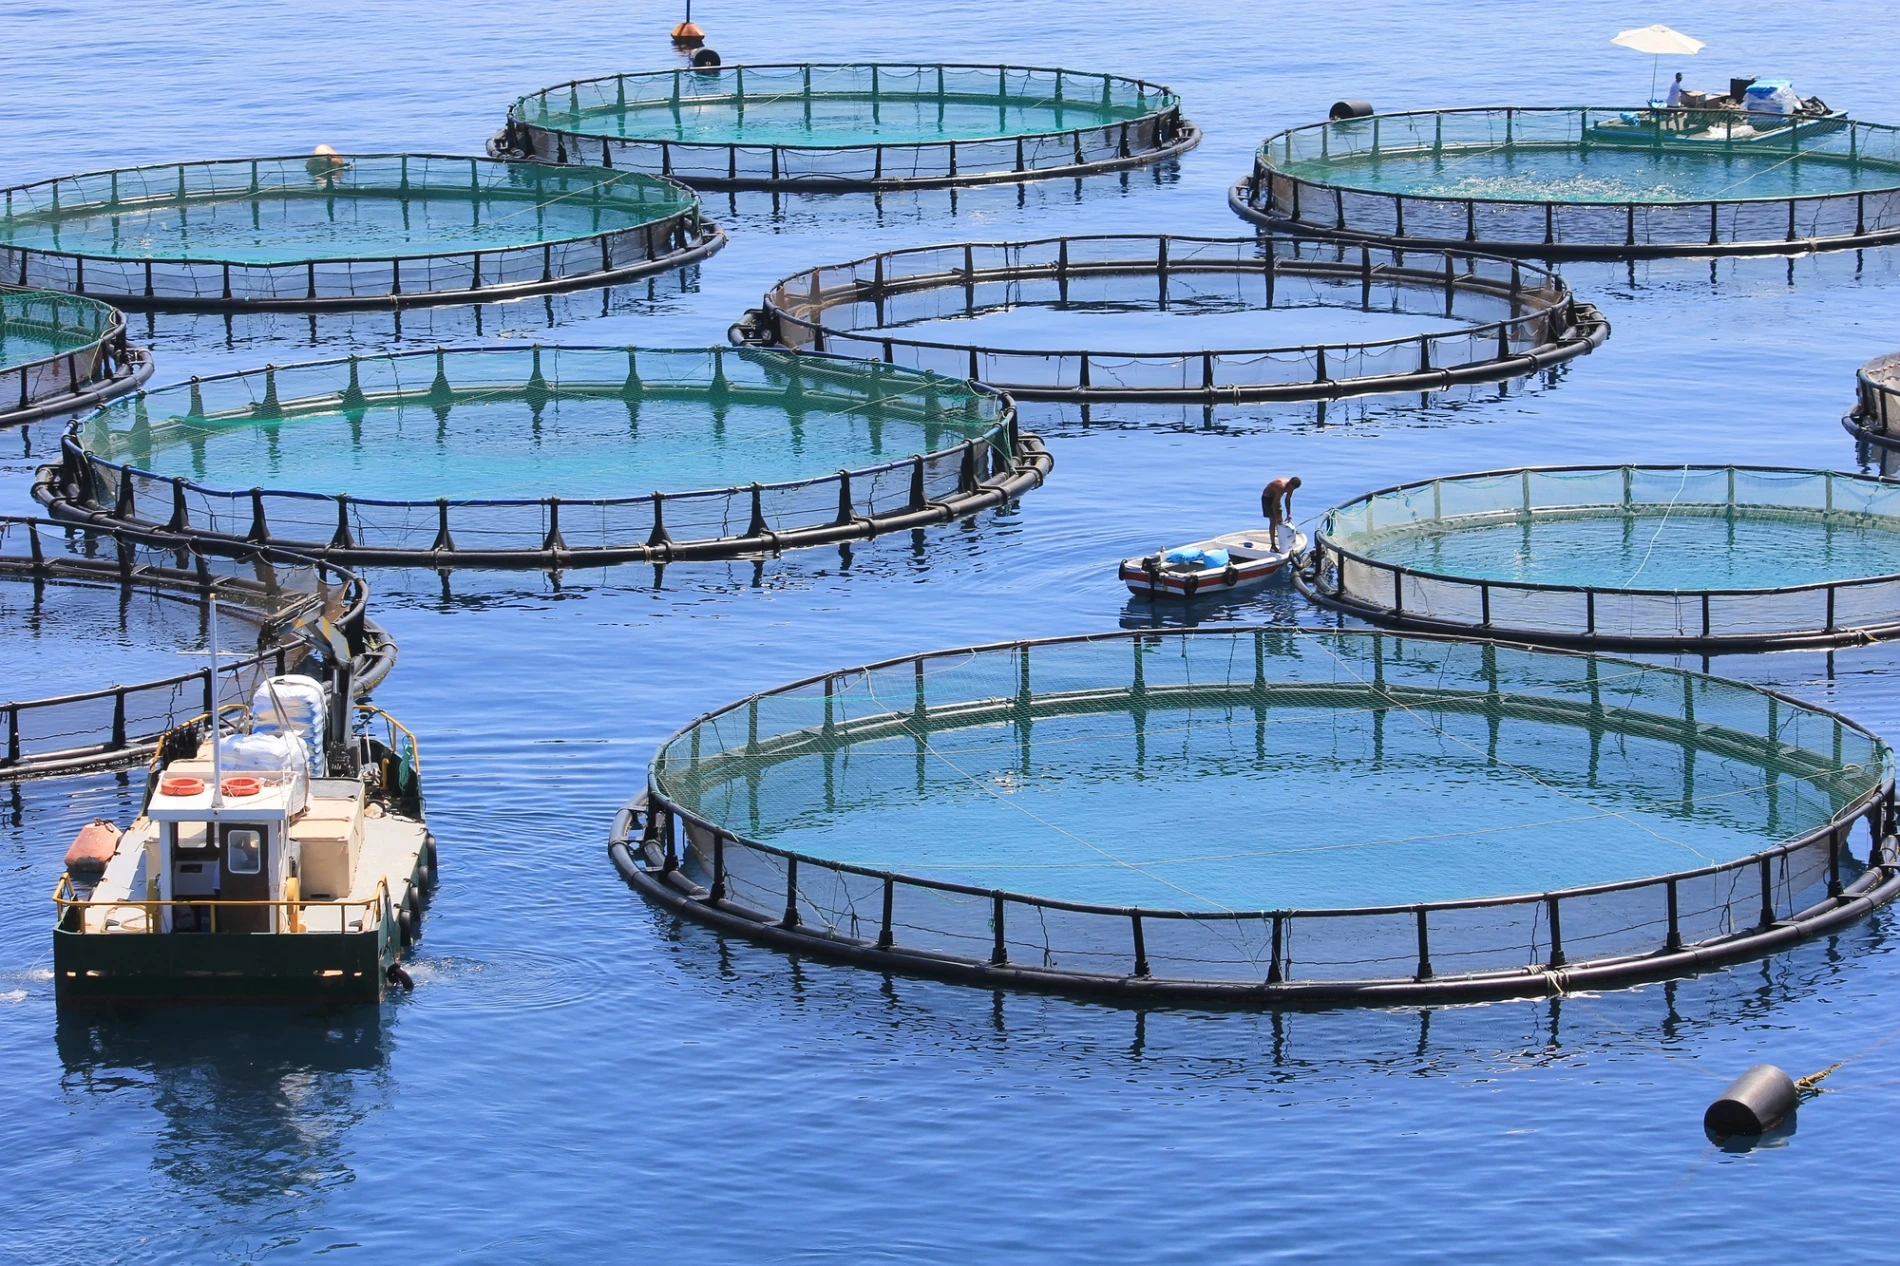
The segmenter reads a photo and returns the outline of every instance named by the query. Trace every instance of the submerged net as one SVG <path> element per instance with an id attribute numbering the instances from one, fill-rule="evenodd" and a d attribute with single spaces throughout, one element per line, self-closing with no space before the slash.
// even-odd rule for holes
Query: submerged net
<path id="1" fill-rule="evenodd" d="M 1538 245 L 1558 254 L 1681 253 L 1758 249 L 1813 239 L 1832 245 L 1874 241 L 1900 233 L 1900 128 L 1835 118 L 1805 119 L 1790 125 L 1780 116 L 1742 115 L 1711 130 L 1697 112 L 1633 112 L 1604 108 L 1507 108 L 1406 113 L 1314 124 L 1280 133 L 1261 146 L 1252 178 L 1236 190 L 1234 207 L 1250 217 L 1324 232 L 1447 243 L 1470 242 L 1489 249 Z"/>
<path id="2" fill-rule="evenodd" d="M 1562 942 L 1571 960 L 1653 951 L 1670 935 L 1693 942 L 1753 927 L 1766 901 L 1785 916 L 1844 866 L 1836 830 L 1875 804 L 1887 777 L 1887 752 L 1874 736 L 1836 717 L 1737 683 L 1624 661 L 1389 635 L 1275 629 L 1108 636 L 943 653 L 828 676 L 758 696 L 708 717 L 667 742 L 651 766 L 650 802 L 678 819 L 687 873 L 740 906 L 860 940 L 1070 970 L 1127 972 L 1137 951 L 1159 977 L 1260 980 L 1270 970 L 1336 979 L 1413 975 L 1427 938 L 1417 908 L 1430 907 L 1430 956 L 1442 971 L 1511 971 L 1553 957 L 1550 903 L 1559 902 Z"/>
<path id="3" fill-rule="evenodd" d="M 23 421 L 63 407 L 76 407 L 132 387 L 150 374 L 150 359 L 127 345 L 123 315 L 107 305 L 90 299 L 44 291 L 0 289 L 0 422 Z"/>
<path id="4" fill-rule="evenodd" d="M 1019 473 L 1011 411 L 997 394 L 962 382 L 882 366 L 725 348 L 678 350 L 535 346 L 360 357 L 201 380 L 111 405 L 77 426 L 68 440 L 70 486 L 80 502 L 135 519 L 203 535 L 288 541 L 374 553 L 619 550 L 665 558 L 664 545 L 789 535 L 955 504 L 986 492 L 981 481 Z"/>
<path id="5" fill-rule="evenodd" d="M 1590 350 L 1608 331 L 1593 310 L 1579 307 L 1558 275 L 1517 261 L 1304 241 L 1120 235 L 907 249 L 816 268 L 781 281 L 765 295 L 760 337 L 793 349 L 838 353 L 972 378 L 1033 399 L 1239 400 L 1343 395 L 1356 391 L 1433 389 L 1461 382 L 1517 376 Z M 1080 316 L 1111 314 L 1116 324 L 1149 315 L 1146 338 L 1084 349 L 1040 335 L 1043 329 Z M 1313 341 L 1314 318 L 1327 313 L 1410 328 L 1407 334 Z M 1179 351 L 1198 320 L 1220 315 L 1254 327 L 1222 346 Z M 1298 310 L 1303 338 L 1273 346 L 1257 330 L 1262 314 Z M 991 335 L 1005 316 L 1026 330 L 1012 345 Z"/>
<path id="6" fill-rule="evenodd" d="M 42 291 L 0 291 L 0 373 L 11 372 L 29 363 L 62 357 L 94 348 L 123 323 L 116 313 L 104 303 Z"/>
<path id="7" fill-rule="evenodd" d="M 1515 635 L 1597 637 L 1687 644 L 1701 640 L 1854 637 L 1900 626 L 1900 483 L 1843 473 L 1736 467 L 1629 467 L 1507 471 L 1420 482 L 1378 492 L 1328 512 L 1316 542 L 1320 595 L 1373 615 L 1402 621 L 1483 628 Z"/>
<path id="8" fill-rule="evenodd" d="M 317 671 L 332 628 L 357 656 L 358 684 L 367 690 L 389 666 L 388 648 L 365 618 L 366 591 L 356 575 L 275 551 L 258 549 L 241 558 L 212 560 L 109 531 L 82 531 L 38 520 L 0 518 L 0 619 L 8 648 L 0 683 L 0 779 L 106 767 L 143 759 L 158 736 L 219 706 L 248 703 L 263 678 L 288 671 Z M 208 663 L 209 592 L 218 597 L 220 664 L 215 678 Z"/>
<path id="9" fill-rule="evenodd" d="M 515 101 L 499 147 L 544 161 L 590 163 L 658 171 L 696 184 L 953 182 L 1141 161 L 1184 147 L 1179 101 L 1168 89 L 1142 81 L 1056 69 L 928 64 L 785 64 L 708 67 L 612 76 L 553 87 Z"/>
<path id="10" fill-rule="evenodd" d="M 331 158 L 281 158 L 169 165 L 98 172 L 8 189 L 0 227 L 0 279 L 150 302 L 317 304 L 366 297 L 410 297 L 544 287 L 586 275 L 627 273 L 700 244 L 697 199 L 676 184 L 644 175 L 428 155 L 354 155 Z"/>

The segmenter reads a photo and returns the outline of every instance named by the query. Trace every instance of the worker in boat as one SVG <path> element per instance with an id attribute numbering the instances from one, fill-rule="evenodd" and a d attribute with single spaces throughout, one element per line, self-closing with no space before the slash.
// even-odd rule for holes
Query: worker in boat
<path id="1" fill-rule="evenodd" d="M 1301 486 L 1300 478 L 1295 476 L 1287 478 L 1277 478 L 1266 484 L 1261 496 L 1262 513 L 1268 519 L 1270 546 L 1277 551 L 1280 547 L 1279 530 L 1283 524 L 1291 524 L 1291 499 L 1293 492 Z"/>
<path id="2" fill-rule="evenodd" d="M 1683 104 L 1683 96 L 1684 92 L 1682 72 L 1677 72 L 1669 88 L 1665 105 L 1672 109 L 1681 108 Z"/>

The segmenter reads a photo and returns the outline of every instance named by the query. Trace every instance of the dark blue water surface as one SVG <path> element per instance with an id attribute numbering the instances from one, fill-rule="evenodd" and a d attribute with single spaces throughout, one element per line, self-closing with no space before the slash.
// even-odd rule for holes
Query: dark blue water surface
<path id="1" fill-rule="evenodd" d="M 1852 467 L 1840 422 L 1857 365 L 1900 340 L 1900 270 L 1891 251 L 1784 260 L 1569 266 L 1565 275 L 1615 323 L 1607 346 L 1538 383 L 1328 408 L 1028 410 L 1057 457 L 1052 481 L 1013 509 L 924 534 L 752 563 L 526 575 L 377 573 L 377 613 L 402 643 L 401 664 L 377 697 L 418 732 L 443 877 L 405 998 L 343 1018 L 235 1010 L 62 1020 L 52 1003 L 49 896 L 77 824 L 136 811 L 134 791 L 110 775 L 0 788 L 0 1258 L 21 1262 L 303 1259 L 1026 1262 L 1313 1260 L 1756 1262 L 1891 1259 L 1878 1211 L 1900 1097 L 1900 965 L 1891 913 L 1781 956 L 1667 987 L 1482 1007 L 1279 1015 L 1130 1010 L 896 980 L 786 958 L 658 915 L 622 886 L 603 853 L 604 831 L 661 738 L 703 710 L 811 670 L 931 647 L 1114 627 L 1129 618 L 1114 559 L 1249 524 L 1266 477 L 1302 474 L 1298 517 L 1402 479 L 1521 463 L 1721 461 Z M 1006 59 L 1146 76 L 1177 88 L 1208 141 L 1163 170 L 950 195 L 708 199 L 732 245 L 683 278 L 471 312 L 133 321 L 160 357 L 159 381 L 364 350 L 483 339 L 710 343 L 774 280 L 807 265 L 938 240 L 1102 231 L 1240 232 L 1223 199 L 1261 137 L 1359 95 L 1388 108 L 1643 97 L 1652 67 L 1608 38 L 1660 17 L 1709 41 L 1688 80 L 1774 74 L 1870 119 L 1891 108 L 1892 27 L 1885 6 L 1378 3 L 1361 5 L 843 3 L 704 4 L 696 15 L 727 59 Z M 580 0 L 556 6 L 320 0 L 297 5 L 16 3 L 0 11 L 0 175 L 7 183 L 135 162 L 338 149 L 476 152 L 515 95 L 572 78 L 667 65 L 673 12 Z M 1721 660 L 1717 670 L 1788 690 L 1900 737 L 1900 655 L 1868 648 Z M 1725 1080 L 1760 1059 L 1803 1074 L 1846 1059 L 1778 1145 L 1732 1154 L 1704 1140 L 1699 1115 Z M 0 510 L 26 512 L 30 468 L 57 443 L 50 424 L 0 434 Z M 1210 614 L 1215 620 L 1319 619 L 1282 591 Z M 0 670 L 7 696 L 89 683 L 20 680 Z"/>

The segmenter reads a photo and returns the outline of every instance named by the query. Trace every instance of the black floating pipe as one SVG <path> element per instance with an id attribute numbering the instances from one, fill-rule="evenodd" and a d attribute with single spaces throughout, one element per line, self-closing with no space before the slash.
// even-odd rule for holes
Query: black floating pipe
<path id="1" fill-rule="evenodd" d="M 1796 1109 L 1798 1098 L 1797 1086 L 1787 1073 L 1775 1065 L 1761 1064 L 1749 1069 L 1731 1084 L 1705 1111 L 1704 1126 L 1706 1131 L 1719 1137 L 1758 1136 L 1772 1130 Z"/>
<path id="2" fill-rule="evenodd" d="M 1333 121 L 1367 117 L 1374 113 L 1374 108 L 1369 101 L 1361 99 L 1342 99 L 1332 104 L 1328 118 Z"/>

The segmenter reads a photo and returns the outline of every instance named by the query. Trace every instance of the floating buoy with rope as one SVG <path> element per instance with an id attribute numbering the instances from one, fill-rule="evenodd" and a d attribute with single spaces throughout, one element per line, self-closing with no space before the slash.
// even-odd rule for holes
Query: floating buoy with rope
<path id="1" fill-rule="evenodd" d="M 1761 1064 L 1750 1068 L 1732 1083 L 1705 1109 L 1704 1131 L 1720 1139 L 1757 1137 L 1772 1132 L 1793 1113 L 1803 1097 L 1819 1093 L 1819 1083 L 1843 1065 L 1842 1060 L 1816 1073 L 1796 1079 L 1772 1064 Z"/>

